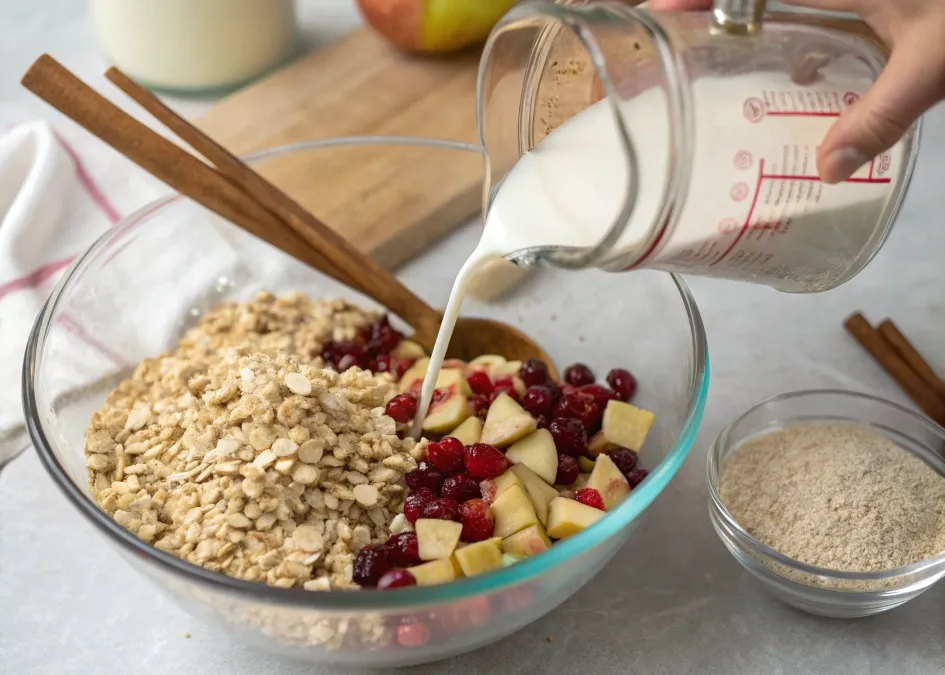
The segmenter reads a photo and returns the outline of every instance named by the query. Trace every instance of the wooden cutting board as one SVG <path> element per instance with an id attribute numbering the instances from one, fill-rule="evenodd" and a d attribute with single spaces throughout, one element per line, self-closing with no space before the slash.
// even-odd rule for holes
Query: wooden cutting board
<path id="1" fill-rule="evenodd" d="M 307 140 L 356 135 L 403 135 L 477 143 L 475 100 L 478 52 L 444 58 L 411 57 L 397 52 L 368 29 L 362 29 L 319 51 L 313 52 L 222 100 L 197 122 L 200 127 L 231 150 L 241 154 L 278 145 Z M 432 243 L 480 210 L 483 166 L 479 153 L 405 146 L 366 146 L 308 151 L 265 161 L 258 166 L 264 175 L 386 267 L 394 267 L 426 249 Z"/>

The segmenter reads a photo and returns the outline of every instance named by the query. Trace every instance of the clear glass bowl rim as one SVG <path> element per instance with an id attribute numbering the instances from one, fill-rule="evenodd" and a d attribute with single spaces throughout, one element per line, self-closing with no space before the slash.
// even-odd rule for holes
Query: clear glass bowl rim
<path id="1" fill-rule="evenodd" d="M 859 399 L 888 407 L 910 417 L 916 422 L 940 437 L 945 444 L 945 431 L 918 413 L 897 403 L 875 396 L 861 392 L 839 389 L 811 389 L 788 392 L 770 397 L 753 405 L 727 425 L 721 432 L 707 455 L 707 475 L 710 498 L 710 506 L 743 543 L 778 563 L 799 572 L 836 579 L 855 581 L 885 581 L 901 576 L 914 574 L 945 563 L 945 552 L 905 566 L 873 572 L 852 572 L 827 569 L 811 565 L 792 559 L 761 543 L 740 526 L 724 505 L 720 496 L 717 477 L 722 475 L 718 456 L 723 448 L 727 446 L 732 429 L 748 416 L 762 407 L 808 396 L 832 396 Z M 820 418 L 826 421 L 852 420 L 847 417 L 825 415 Z M 896 593 L 902 590 L 898 588 L 879 593 Z M 860 592 L 843 590 L 837 593 L 856 594 Z M 798 582 L 776 575 L 781 579 L 794 583 Z M 862 591 L 873 594 L 877 591 Z"/>
<path id="2" fill-rule="evenodd" d="M 47 299 L 32 328 L 25 352 L 22 379 L 23 401 L 27 430 L 45 469 L 73 506 L 95 526 L 124 550 L 162 568 L 166 572 L 259 602 L 266 602 L 309 609 L 342 612 L 354 610 L 400 610 L 447 603 L 516 586 L 539 577 L 546 571 L 571 560 L 614 535 L 640 515 L 665 487 L 681 465 L 692 446 L 705 409 L 709 379 L 709 367 L 707 341 L 701 316 L 689 289 L 678 275 L 670 275 L 678 290 L 689 320 L 692 344 L 693 371 L 689 389 L 688 410 L 673 445 L 658 464 L 624 502 L 590 528 L 557 544 L 543 554 L 480 576 L 466 577 L 444 585 L 406 588 L 379 592 L 312 592 L 299 589 L 284 589 L 230 577 L 179 559 L 144 542 L 109 518 L 81 488 L 73 482 L 51 448 L 39 416 L 34 379 L 38 371 L 37 360 L 59 303 L 71 283 L 83 270 L 84 263 L 117 236 L 180 199 L 181 195 L 174 193 L 148 203 L 127 216 L 103 234 L 69 266 Z M 480 145 L 411 137 L 385 136 L 352 136 L 300 142 L 265 149 L 243 157 L 249 162 L 299 151 L 362 145 L 414 145 L 483 153 Z"/>

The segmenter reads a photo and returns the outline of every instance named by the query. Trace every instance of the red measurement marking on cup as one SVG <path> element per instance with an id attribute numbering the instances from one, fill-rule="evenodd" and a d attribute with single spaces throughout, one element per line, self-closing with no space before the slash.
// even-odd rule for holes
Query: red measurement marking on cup
<path id="1" fill-rule="evenodd" d="M 730 197 L 733 201 L 738 202 L 744 201 L 750 193 L 750 186 L 744 182 L 735 183 L 730 190 Z"/>
<path id="2" fill-rule="evenodd" d="M 815 176 L 788 174 L 764 174 L 764 159 L 760 159 L 757 179 L 752 200 L 747 214 L 736 237 L 726 250 L 721 253 L 716 260 L 709 264 L 710 267 L 717 265 L 725 259 L 733 250 L 748 231 L 757 228 L 752 225 L 752 219 L 761 191 L 763 180 L 786 180 L 815 182 L 821 182 L 820 176 Z M 852 177 L 843 182 L 863 184 L 887 184 L 891 182 L 890 178 L 873 177 L 873 166 L 875 160 L 870 166 L 870 173 L 868 177 Z M 888 157 L 884 156 L 880 160 L 886 159 L 886 164 L 890 163 Z"/>
<path id="3" fill-rule="evenodd" d="M 844 102 L 848 107 L 859 101 L 860 97 L 856 92 L 846 92 L 843 97 Z"/>
<path id="4" fill-rule="evenodd" d="M 740 226 L 738 220 L 731 218 L 726 218 L 719 222 L 717 228 L 719 233 L 723 235 L 731 234 L 738 230 Z"/>
<path id="5" fill-rule="evenodd" d="M 753 161 L 753 157 L 751 152 L 747 150 L 739 150 L 734 157 L 733 163 L 736 169 L 745 170 L 751 167 Z"/>
<path id="6" fill-rule="evenodd" d="M 837 117 L 841 114 L 839 112 L 821 111 L 768 111 L 767 115 L 774 117 Z"/>
<path id="7" fill-rule="evenodd" d="M 754 123 L 760 122 L 764 117 L 766 112 L 764 104 L 762 100 L 755 97 L 746 99 L 743 105 L 743 113 L 745 117 L 749 122 Z"/>

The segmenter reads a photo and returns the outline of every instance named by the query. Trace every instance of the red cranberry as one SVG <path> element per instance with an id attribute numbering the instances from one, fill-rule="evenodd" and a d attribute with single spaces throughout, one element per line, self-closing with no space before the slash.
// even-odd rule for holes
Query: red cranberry
<path id="1" fill-rule="evenodd" d="M 471 499 L 479 499 L 481 495 L 479 483 L 472 477 L 464 473 L 459 473 L 447 477 L 444 481 L 441 491 L 442 496 L 448 498 L 452 499 L 461 504 Z"/>
<path id="2" fill-rule="evenodd" d="M 571 485 L 577 480 L 579 473 L 579 467 L 576 459 L 570 455 L 564 454 L 559 454 L 558 459 L 557 474 L 554 482 L 559 485 Z"/>
<path id="3" fill-rule="evenodd" d="M 366 348 L 370 351 L 377 354 L 388 354 L 395 349 L 402 339 L 404 335 L 391 327 L 388 318 L 385 314 L 371 326 L 369 331 L 366 336 Z"/>
<path id="4" fill-rule="evenodd" d="M 427 449 L 427 460 L 436 468 L 446 473 L 456 473 L 462 471 L 464 466 L 465 449 L 463 443 L 454 437 L 446 437 L 438 442 L 430 443 Z"/>
<path id="5" fill-rule="evenodd" d="M 581 488 L 575 494 L 575 500 L 586 505 L 602 511 L 605 509 L 602 497 L 596 489 L 590 488 Z"/>
<path id="6" fill-rule="evenodd" d="M 580 391 L 562 395 L 555 408 L 553 418 L 572 418 L 580 420 L 588 432 L 594 430 L 600 422 L 602 417 L 602 412 L 597 406 L 592 396 Z"/>
<path id="7" fill-rule="evenodd" d="M 392 358 L 390 370 L 396 380 L 400 380 L 407 371 L 414 363 L 415 359 Z"/>
<path id="8" fill-rule="evenodd" d="M 548 386 L 538 385 L 529 388 L 522 399 L 522 405 L 527 412 L 536 417 L 541 416 L 550 416 L 553 410 L 555 401 L 554 394 Z"/>
<path id="9" fill-rule="evenodd" d="M 418 551 L 418 544 L 417 535 L 413 532 L 403 532 L 391 536 L 384 545 L 387 549 L 390 561 L 393 566 L 404 567 L 408 567 L 421 563 Z M 431 496 L 428 500 L 436 499 Z"/>
<path id="10" fill-rule="evenodd" d="M 584 453 L 587 447 L 587 432 L 580 420 L 569 418 L 551 420 L 549 430 L 554 440 L 557 449 L 559 453 L 576 457 Z"/>
<path id="11" fill-rule="evenodd" d="M 406 481 L 411 490 L 416 490 L 423 487 L 430 489 L 435 494 L 439 494 L 444 478 L 443 473 L 426 461 L 422 461 L 418 463 L 418 468 L 406 474 Z"/>
<path id="12" fill-rule="evenodd" d="M 538 415 L 536 418 L 537 424 L 537 428 L 542 429 L 548 429 L 550 425 L 551 420 L 547 417 L 543 415 Z"/>
<path id="13" fill-rule="evenodd" d="M 420 516 L 424 507 L 428 503 L 436 498 L 436 494 L 431 489 L 424 487 L 412 491 L 412 493 L 406 497 L 403 510 L 405 516 L 409 522 L 413 524 Z"/>
<path id="14" fill-rule="evenodd" d="M 549 376 L 546 364 L 541 360 L 532 358 L 524 361 L 520 367 L 519 376 L 523 381 L 527 387 L 542 385 L 549 381 Z"/>
<path id="15" fill-rule="evenodd" d="M 343 372 L 349 369 L 360 365 L 360 360 L 354 354 L 346 354 L 337 362 L 337 368 L 339 372 Z"/>
<path id="16" fill-rule="evenodd" d="M 490 445 L 482 443 L 476 443 L 465 447 L 465 466 L 469 475 L 478 479 L 488 479 L 497 477 L 506 471 L 511 465 L 510 461 L 497 449 Z"/>
<path id="17" fill-rule="evenodd" d="M 609 401 L 616 398 L 615 393 L 606 387 L 596 384 L 586 385 L 580 388 L 580 392 L 587 394 L 593 397 L 596 405 L 601 412 L 604 411 Z"/>
<path id="18" fill-rule="evenodd" d="M 637 380 L 627 369 L 614 368 L 606 375 L 606 380 L 621 401 L 628 401 L 633 398 L 637 390 Z"/>
<path id="19" fill-rule="evenodd" d="M 456 501 L 446 498 L 435 498 L 426 504 L 421 512 L 421 518 L 428 519 L 450 520 L 460 522 L 459 507 Z"/>
<path id="20" fill-rule="evenodd" d="M 481 499 L 473 499 L 464 503 L 459 507 L 461 520 L 463 526 L 460 540 L 469 543 L 486 540 L 493 535 L 495 522 L 489 506 Z"/>
<path id="21" fill-rule="evenodd" d="M 395 569 L 384 574 L 379 580 L 376 587 L 381 590 L 401 587 L 414 586 L 417 582 L 415 577 L 409 570 L 403 569 Z"/>
<path id="22" fill-rule="evenodd" d="M 391 365 L 394 358 L 388 354 L 381 354 L 371 360 L 369 369 L 376 373 L 389 372 L 391 371 Z"/>
<path id="23" fill-rule="evenodd" d="M 488 395 L 492 393 L 493 389 L 493 384 L 488 374 L 483 371 L 474 371 L 467 376 L 467 383 L 474 394 L 483 395 Z"/>
<path id="24" fill-rule="evenodd" d="M 417 398 L 411 394 L 405 393 L 396 396 L 389 401 L 385 408 L 385 413 L 397 422 L 402 423 L 407 423 L 413 420 L 416 414 L 418 405 Z"/>
<path id="25" fill-rule="evenodd" d="M 426 623 L 421 621 L 416 621 L 398 626 L 396 633 L 398 643 L 405 647 L 420 647 L 429 642 L 431 635 L 430 630 Z"/>
<path id="26" fill-rule="evenodd" d="M 376 586 L 381 577 L 390 570 L 390 562 L 387 550 L 382 547 L 367 546 L 361 549 L 356 556 L 353 565 L 353 581 L 359 585 L 371 587 Z"/>
<path id="27" fill-rule="evenodd" d="M 648 474 L 647 470 L 643 469 L 634 469 L 627 477 L 628 482 L 631 488 L 635 488 L 646 478 Z"/>
<path id="28" fill-rule="evenodd" d="M 468 399 L 474 415 L 482 419 L 485 419 L 491 402 L 489 396 L 481 395 L 473 395 Z"/>
<path id="29" fill-rule="evenodd" d="M 490 397 L 493 402 L 500 394 L 505 393 L 516 401 L 520 401 L 520 396 L 516 388 L 512 376 L 505 376 L 496 379 L 491 396 Z"/>
<path id="30" fill-rule="evenodd" d="M 578 387 L 594 383 L 595 377 L 593 373 L 588 366 L 582 363 L 575 363 L 564 370 L 564 381 L 573 386 Z"/>
<path id="31" fill-rule="evenodd" d="M 608 455 L 623 475 L 629 478 L 629 476 L 636 466 L 638 458 L 636 453 L 626 448 L 617 448 L 607 453 Z"/>

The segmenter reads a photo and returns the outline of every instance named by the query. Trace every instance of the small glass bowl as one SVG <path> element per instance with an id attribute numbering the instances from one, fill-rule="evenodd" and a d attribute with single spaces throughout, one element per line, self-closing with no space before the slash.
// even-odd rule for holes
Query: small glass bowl
<path id="1" fill-rule="evenodd" d="M 906 566 L 878 572 L 841 572 L 808 565 L 789 558 L 762 544 L 740 526 L 722 503 L 719 491 L 720 474 L 726 457 L 752 437 L 798 424 L 825 423 L 849 423 L 868 428 L 921 458 L 940 474 L 945 474 L 945 431 L 922 416 L 897 404 L 865 394 L 839 390 L 810 390 L 784 394 L 758 403 L 726 427 L 708 453 L 709 510 L 712 523 L 721 540 L 739 563 L 765 584 L 774 595 L 799 610 L 826 617 L 851 618 L 873 615 L 898 607 L 928 589 L 945 574 L 945 553 Z"/>

